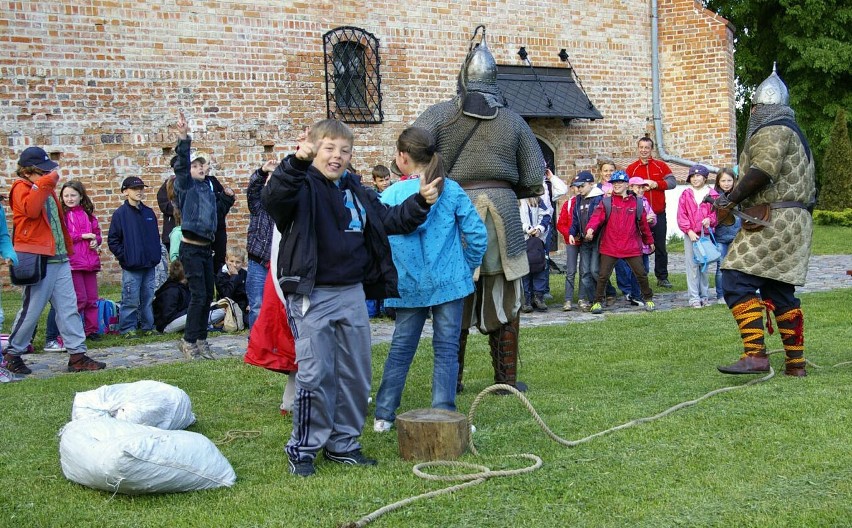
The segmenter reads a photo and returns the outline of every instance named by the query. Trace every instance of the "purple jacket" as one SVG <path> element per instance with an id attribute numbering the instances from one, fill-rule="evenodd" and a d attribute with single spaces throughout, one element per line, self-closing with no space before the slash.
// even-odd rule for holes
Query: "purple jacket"
<path id="1" fill-rule="evenodd" d="M 90 240 L 81 238 L 83 234 L 93 233 L 96 237 L 97 246 L 101 245 L 102 239 L 99 224 L 96 218 L 90 215 L 79 205 L 66 212 L 66 225 L 72 240 L 74 252 L 69 258 L 71 269 L 75 271 L 99 271 L 101 267 L 100 258 L 97 251 L 90 248 Z"/>

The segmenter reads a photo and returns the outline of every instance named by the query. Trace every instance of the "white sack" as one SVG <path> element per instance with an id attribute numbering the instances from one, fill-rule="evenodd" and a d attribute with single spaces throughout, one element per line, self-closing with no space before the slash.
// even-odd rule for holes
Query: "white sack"
<path id="1" fill-rule="evenodd" d="M 67 479 L 85 486 L 106 491 L 134 495 L 140 494 L 180 492 L 233 486 L 237 477 L 229 462 L 209 439 L 199 433 L 166 430 L 103 417 L 69 422 L 60 432 L 60 461 L 63 473 Z"/>
<path id="2" fill-rule="evenodd" d="M 189 396 L 180 388 L 153 380 L 143 380 L 136 382 L 101 386 L 97 389 L 77 393 L 74 399 L 72 410 L 72 420 L 76 420 L 106 416 L 133 423 L 167 429 L 184 429 L 196 421 Z"/>

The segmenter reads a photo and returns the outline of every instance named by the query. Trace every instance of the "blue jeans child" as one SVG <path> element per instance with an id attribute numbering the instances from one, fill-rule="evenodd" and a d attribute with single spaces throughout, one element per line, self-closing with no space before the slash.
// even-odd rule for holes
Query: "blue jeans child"
<path id="1" fill-rule="evenodd" d="M 396 308 L 395 329 L 389 353 L 385 363 L 381 384 L 377 392 L 375 418 L 394 422 L 399 407 L 408 372 L 414 357 L 430 307 Z M 456 411 L 455 401 L 458 370 L 458 350 L 464 299 L 459 299 L 431 307 L 433 330 L 432 346 L 434 353 L 434 358 L 431 408 Z"/>
<path id="2" fill-rule="evenodd" d="M 122 288 L 121 309 L 119 317 L 119 334 L 125 334 L 136 331 L 138 328 L 145 332 L 154 330 L 153 305 L 153 299 L 156 287 L 155 280 L 155 267 L 142 270 L 122 270 Z"/>

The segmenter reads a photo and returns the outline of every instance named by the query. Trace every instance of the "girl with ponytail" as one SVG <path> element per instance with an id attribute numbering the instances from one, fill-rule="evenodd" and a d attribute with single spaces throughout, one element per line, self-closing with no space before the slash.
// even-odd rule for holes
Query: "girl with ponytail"
<path id="1" fill-rule="evenodd" d="M 381 200 L 392 207 L 418 191 L 421 179 L 427 182 L 437 181 L 440 186 L 440 197 L 432 206 L 426 221 L 411 234 L 389 236 L 393 259 L 399 277 L 398 284 L 399 298 L 385 299 L 385 305 L 396 309 L 395 330 L 376 400 L 374 431 L 388 432 L 396 416 L 409 368 L 413 359 L 427 315 L 432 313 L 434 362 L 431 407 L 455 411 L 456 382 L 459 368 L 458 351 L 464 300 L 474 289 L 474 272 L 479 267 L 487 245 L 486 227 L 464 190 L 446 174 L 443 162 L 431 132 L 421 128 L 412 127 L 403 131 L 396 142 L 395 163 L 404 174 L 410 175 L 410 179 L 395 183 L 382 193 Z"/>

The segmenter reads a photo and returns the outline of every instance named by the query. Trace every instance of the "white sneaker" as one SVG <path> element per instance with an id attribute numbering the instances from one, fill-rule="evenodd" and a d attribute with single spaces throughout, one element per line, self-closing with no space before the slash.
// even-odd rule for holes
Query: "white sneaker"
<path id="1" fill-rule="evenodd" d="M 53 340 L 47 341 L 43 350 L 46 352 L 65 352 L 66 349 L 61 341 L 57 339 L 58 340 Z"/>
<path id="2" fill-rule="evenodd" d="M 389 432 L 392 427 L 393 422 L 385 420 L 379 419 L 375 419 L 373 428 L 374 432 L 381 433 Z"/>

